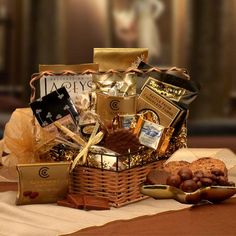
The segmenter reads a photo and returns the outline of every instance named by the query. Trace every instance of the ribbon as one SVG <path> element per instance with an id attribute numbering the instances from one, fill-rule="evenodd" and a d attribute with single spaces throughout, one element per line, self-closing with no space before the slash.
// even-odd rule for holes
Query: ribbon
<path id="1" fill-rule="evenodd" d="M 43 72 L 38 74 L 38 73 L 33 74 L 32 76 L 29 84 L 31 88 L 30 102 L 33 102 L 35 99 L 36 90 L 35 85 L 34 86 L 35 81 L 39 80 L 42 76 L 47 75 L 54 75 L 54 73 L 50 71 L 45 71 Z"/>
<path id="2" fill-rule="evenodd" d="M 74 160 L 72 164 L 71 171 L 74 169 L 78 162 L 80 162 L 82 164 L 84 164 L 90 147 L 93 145 L 97 144 L 98 143 L 103 139 L 104 135 L 104 134 L 101 130 L 100 132 L 96 134 L 93 138 L 90 139 L 86 145 L 82 150 L 77 156 Z M 82 156 L 83 157 L 82 162 L 81 160 Z"/>
<path id="3" fill-rule="evenodd" d="M 57 121 L 56 120 L 53 124 L 59 129 L 66 135 L 68 136 L 74 141 L 82 146 L 85 146 L 86 144 L 86 143 L 81 137 L 70 130 L 69 129 L 62 125 Z"/>

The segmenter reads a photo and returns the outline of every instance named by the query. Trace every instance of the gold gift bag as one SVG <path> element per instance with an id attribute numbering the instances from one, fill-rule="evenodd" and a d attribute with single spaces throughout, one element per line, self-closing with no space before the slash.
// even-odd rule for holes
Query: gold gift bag
<path id="1" fill-rule="evenodd" d="M 148 57 L 148 49 L 146 48 L 94 48 L 94 63 L 100 64 L 99 65 L 99 71 L 103 72 L 112 69 L 119 71 L 124 71 L 128 68 L 133 66 L 137 64 L 142 60 L 142 61 L 146 62 Z"/>

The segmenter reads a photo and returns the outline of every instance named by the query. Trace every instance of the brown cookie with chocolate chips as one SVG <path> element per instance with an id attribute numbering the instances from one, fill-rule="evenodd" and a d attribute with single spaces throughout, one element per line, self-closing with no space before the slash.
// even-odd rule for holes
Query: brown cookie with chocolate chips
<path id="1" fill-rule="evenodd" d="M 205 157 L 201 158 L 192 162 L 189 166 L 193 173 L 199 170 L 201 170 L 204 174 L 204 175 L 208 174 L 212 174 L 212 171 L 217 170 L 221 172 L 225 176 L 227 176 L 227 170 L 226 166 L 224 162 L 218 159 L 216 159 L 209 157 Z"/>
<path id="2" fill-rule="evenodd" d="M 180 169 L 184 167 L 189 167 L 190 163 L 186 161 L 172 161 L 170 162 L 166 163 L 168 164 L 164 164 L 164 170 L 172 174 L 177 174 Z"/>

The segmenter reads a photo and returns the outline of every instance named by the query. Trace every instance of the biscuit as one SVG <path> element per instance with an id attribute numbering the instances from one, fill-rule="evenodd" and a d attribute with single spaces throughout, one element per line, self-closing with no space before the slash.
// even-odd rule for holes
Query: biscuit
<path id="1" fill-rule="evenodd" d="M 164 170 L 172 174 L 172 175 L 177 174 L 179 170 L 183 167 L 189 167 L 190 163 L 186 161 L 171 161 L 164 165 Z"/>
<path id="2" fill-rule="evenodd" d="M 203 171 L 204 174 L 211 174 L 211 171 L 217 169 L 222 171 L 227 178 L 227 170 L 226 166 L 224 162 L 218 159 L 216 159 L 209 157 L 203 157 L 190 163 L 189 167 L 192 171 L 193 173 L 199 170 Z"/>

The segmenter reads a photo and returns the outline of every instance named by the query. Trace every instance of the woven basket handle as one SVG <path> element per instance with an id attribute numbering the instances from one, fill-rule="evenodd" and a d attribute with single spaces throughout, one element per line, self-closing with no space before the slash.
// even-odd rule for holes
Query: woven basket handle
<path id="1" fill-rule="evenodd" d="M 148 69 L 146 73 L 153 72 L 159 72 L 160 74 L 161 71 L 162 70 L 156 67 L 154 67 L 149 69 Z"/>
<path id="2" fill-rule="evenodd" d="M 47 75 L 55 75 L 52 72 L 48 71 L 43 71 L 45 72 L 37 73 L 33 74 L 31 77 L 30 83 L 29 84 L 31 89 L 30 102 L 36 101 L 35 100 L 36 93 L 35 82 L 38 81 L 42 76 Z"/>
<path id="3" fill-rule="evenodd" d="M 144 72 L 141 70 L 137 68 L 133 68 L 132 67 L 128 68 L 125 72 L 125 73 L 129 73 L 134 72 L 139 74 L 143 74 Z"/>

